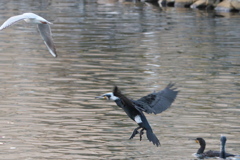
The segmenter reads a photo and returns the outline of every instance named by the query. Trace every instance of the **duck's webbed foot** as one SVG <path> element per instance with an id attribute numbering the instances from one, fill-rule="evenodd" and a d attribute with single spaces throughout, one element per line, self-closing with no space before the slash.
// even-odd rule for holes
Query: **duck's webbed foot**
<path id="1" fill-rule="evenodd" d="M 133 132 L 132 133 L 132 134 L 129 139 L 131 139 L 135 137 L 135 135 L 139 133 L 138 130 L 139 129 L 142 127 L 138 127 L 136 128 L 135 128 Z"/>
<path id="2" fill-rule="evenodd" d="M 144 133 L 144 129 L 141 129 L 140 132 L 140 142 L 142 140 L 142 136 Z"/>

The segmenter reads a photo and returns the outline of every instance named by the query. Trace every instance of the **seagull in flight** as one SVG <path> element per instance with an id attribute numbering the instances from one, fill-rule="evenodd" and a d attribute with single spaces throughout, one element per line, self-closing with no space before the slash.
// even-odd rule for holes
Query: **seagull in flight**
<path id="1" fill-rule="evenodd" d="M 52 56 L 57 57 L 56 50 L 52 37 L 51 29 L 49 25 L 49 24 L 53 24 L 42 17 L 39 16 L 33 13 L 25 13 L 21 15 L 18 15 L 11 17 L 4 22 L 0 28 L 0 31 L 8 27 L 21 20 L 23 20 L 28 23 L 37 24 L 38 28 L 38 29 L 43 40 L 49 51 L 52 55 Z"/>

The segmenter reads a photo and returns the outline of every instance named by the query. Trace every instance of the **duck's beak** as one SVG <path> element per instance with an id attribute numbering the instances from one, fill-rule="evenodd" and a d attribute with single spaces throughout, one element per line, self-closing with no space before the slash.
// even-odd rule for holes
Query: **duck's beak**
<path id="1" fill-rule="evenodd" d="M 95 99 L 99 99 L 106 100 L 107 98 L 107 96 L 98 96 L 96 97 L 95 98 Z"/>
<path id="2" fill-rule="evenodd" d="M 189 138 L 189 140 L 192 140 L 196 142 L 196 143 L 200 143 L 199 142 L 197 139 Z"/>

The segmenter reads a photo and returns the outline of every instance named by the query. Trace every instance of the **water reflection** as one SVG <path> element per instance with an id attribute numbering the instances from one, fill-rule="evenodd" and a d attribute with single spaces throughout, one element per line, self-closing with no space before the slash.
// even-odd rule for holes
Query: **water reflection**
<path id="1" fill-rule="evenodd" d="M 55 23 L 52 27 L 53 36 L 60 57 L 56 59 L 49 54 L 37 32 L 35 26 L 27 27 L 21 23 L 1 33 L 1 57 L 0 61 L 1 101 L 0 123 L 2 128 L 0 132 L 1 156 L 5 159 L 166 159 L 195 159 L 190 155 L 198 150 L 199 145 L 189 139 L 201 136 L 207 140 L 207 149 L 218 150 L 220 133 L 227 136 L 227 151 L 231 153 L 239 153 L 239 113 L 239 64 L 240 66 L 238 29 L 239 18 L 214 18 L 201 14 L 206 12 L 187 9 L 164 8 L 163 11 L 154 9 L 142 3 L 100 3 L 94 0 L 88 1 L 34 1 L 26 0 L 21 2 L 1 1 L 1 13 L 0 22 L 13 15 L 22 13 L 30 10 Z M 114 103 L 95 100 L 95 96 L 112 90 L 113 85 L 118 85 L 125 94 L 134 99 L 138 98 L 155 90 L 162 89 L 169 81 L 176 82 L 181 91 L 176 101 L 168 111 L 156 116 L 147 116 L 153 127 L 155 133 L 160 139 L 162 146 L 157 148 L 147 141 L 146 137 L 140 142 L 137 138 L 132 140 L 128 139 L 135 125 Z"/>

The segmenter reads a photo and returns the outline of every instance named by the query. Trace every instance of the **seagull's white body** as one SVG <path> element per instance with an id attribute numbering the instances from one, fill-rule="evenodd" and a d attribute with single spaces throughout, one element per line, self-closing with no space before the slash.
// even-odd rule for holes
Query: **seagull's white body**
<path id="1" fill-rule="evenodd" d="M 28 23 L 36 24 L 38 25 L 38 29 L 42 38 L 43 38 L 44 42 L 48 49 L 51 54 L 55 57 L 57 57 L 55 46 L 52 37 L 51 29 L 49 25 L 49 24 L 53 24 L 42 17 L 39 16 L 33 13 L 24 13 L 24 14 L 11 17 L 3 23 L 1 27 L 0 26 L 0 31 L 4 29 L 21 20 L 23 20 Z"/>

